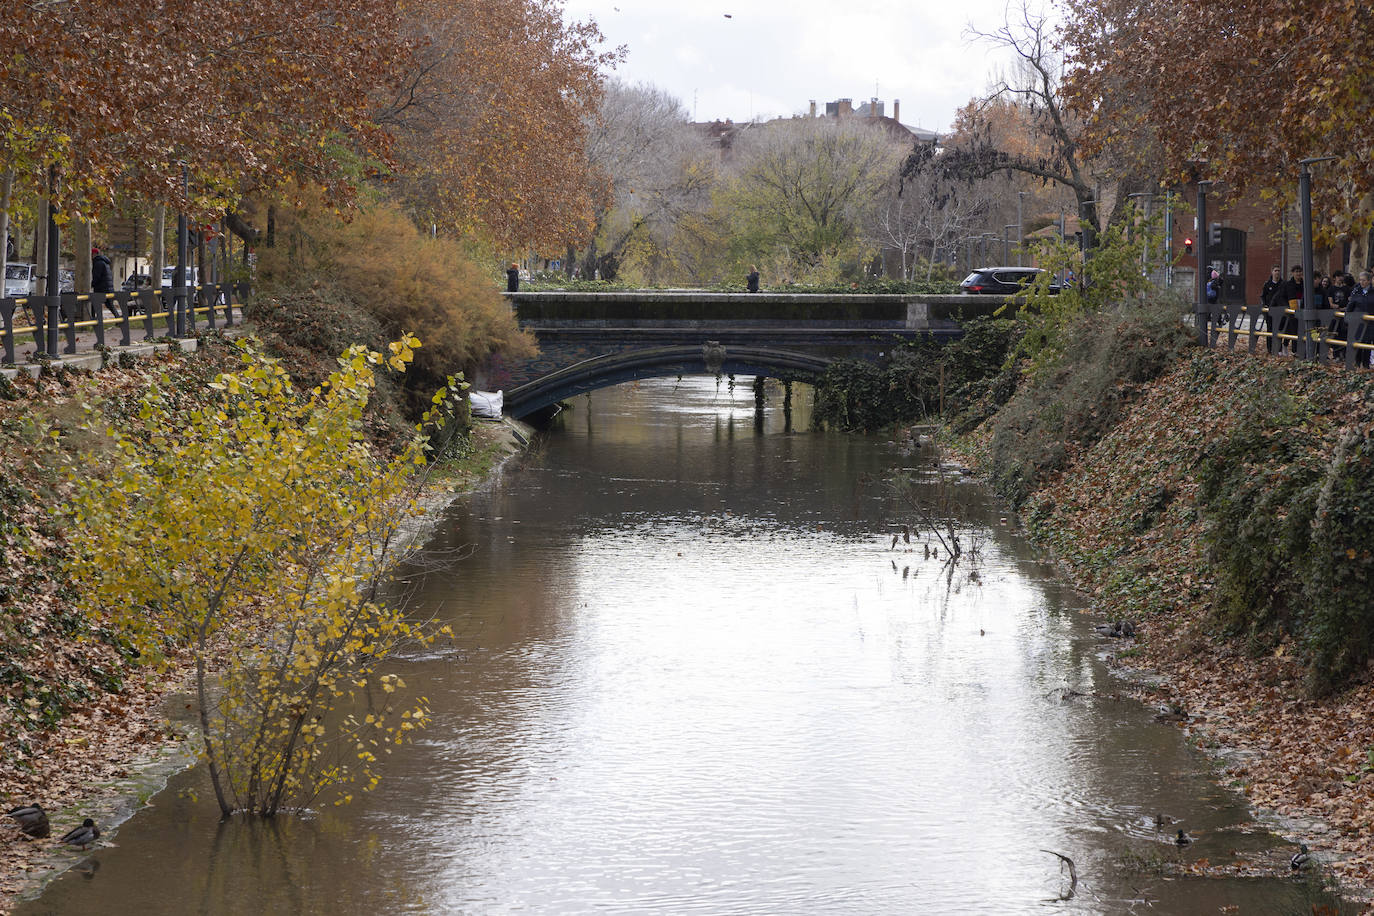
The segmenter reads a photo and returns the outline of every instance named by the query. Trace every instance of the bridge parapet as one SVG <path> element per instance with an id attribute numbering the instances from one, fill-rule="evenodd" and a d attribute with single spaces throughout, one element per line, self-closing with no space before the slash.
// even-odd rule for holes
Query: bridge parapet
<path id="1" fill-rule="evenodd" d="M 731 293 L 653 290 L 594 293 L 564 291 L 506 293 L 522 328 L 534 335 L 541 349 L 538 357 L 509 364 L 494 362 L 478 381 L 480 387 L 505 389 L 507 410 L 516 417 L 525 415 L 575 394 L 633 379 L 676 374 L 762 374 L 812 382 L 832 360 L 848 357 L 882 361 L 902 341 L 929 336 L 939 340 L 960 337 L 964 320 L 991 315 L 1004 305 L 1004 297 L 967 295 L 945 296 L 779 293 Z"/>
<path id="2" fill-rule="evenodd" d="M 1004 298 L 962 295 L 812 294 L 808 293 L 727 293 L 680 290 L 651 290 L 595 293 L 563 291 L 506 293 L 521 324 L 527 327 L 686 327 L 732 325 L 760 327 L 845 327 L 878 330 L 938 331 L 957 330 L 965 319 L 991 315 L 1004 304 Z"/>

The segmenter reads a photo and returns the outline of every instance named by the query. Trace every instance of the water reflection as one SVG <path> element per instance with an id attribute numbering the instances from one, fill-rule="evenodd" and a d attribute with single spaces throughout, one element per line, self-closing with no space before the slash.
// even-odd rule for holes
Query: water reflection
<path id="1" fill-rule="evenodd" d="M 216 824 L 212 805 L 170 795 L 121 830 L 94 880 L 63 879 L 27 913 L 63 912 L 98 905 L 111 912 L 722 913 L 1096 913 L 1309 912 L 1308 889 L 1287 878 L 1217 880 L 1183 876 L 1183 865 L 1231 860 L 1237 851 L 1282 875 L 1289 851 L 1246 827 L 1243 807 L 1208 778 L 1205 763 L 1140 706 L 1115 700 L 1081 604 L 1018 538 L 980 486 L 952 478 L 962 518 L 986 539 L 977 582 L 963 568 L 949 585 L 917 544 L 890 551 L 890 532 L 908 518 L 881 482 L 891 466 L 909 464 L 929 489 L 941 478 L 926 462 L 868 438 L 789 432 L 779 409 L 770 408 L 757 428 L 751 388 L 693 379 L 639 384 L 579 399 L 523 467 L 448 514 L 431 549 L 446 564 L 405 573 L 419 609 L 453 622 L 458 642 L 404 662 L 404 678 L 432 700 L 435 725 L 388 761 L 382 787 L 352 806 L 274 825 Z M 1174 847 L 1156 815 L 1178 820 L 1199 840 L 1185 851 Z M 1073 859 L 1080 880 L 1066 901 L 1067 884 L 1056 851 Z M 808 425 L 800 398 L 792 429 Z"/>

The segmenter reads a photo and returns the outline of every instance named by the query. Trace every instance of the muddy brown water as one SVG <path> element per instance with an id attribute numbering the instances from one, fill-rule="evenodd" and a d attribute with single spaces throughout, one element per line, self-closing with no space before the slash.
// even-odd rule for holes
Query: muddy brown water
<path id="1" fill-rule="evenodd" d="M 445 514 L 422 563 L 402 570 L 416 610 L 453 623 L 457 644 L 399 661 L 400 674 L 435 707 L 434 725 L 387 761 L 380 788 L 351 805 L 263 822 L 219 821 L 202 770 L 189 771 L 21 914 L 726 913 L 730 914 L 1307 913 L 1325 898 L 1313 880 L 1289 876 L 1291 847 L 1252 823 L 1240 797 L 1219 785 L 1211 764 L 1144 706 L 1120 699 L 1103 657 L 1121 645 L 1094 635 L 1091 610 L 1018 534 L 983 486 L 937 468 L 928 455 L 877 439 L 809 431 L 802 404 L 787 425 L 776 393 L 758 426 L 750 387 L 695 378 L 637 383 L 578 399 L 515 470 Z M 981 543 L 981 560 L 941 576 L 942 557 L 926 560 L 920 538 L 891 550 L 891 533 L 912 517 L 882 482 L 893 468 L 910 468 L 926 501 L 952 497 L 965 536 Z M 1255 877 L 1201 877 L 1186 873 L 1197 862 L 1240 863 Z M 1170 841 L 1180 826 L 1197 840 L 1182 850 Z M 1074 861 L 1076 887 L 1055 852 Z"/>

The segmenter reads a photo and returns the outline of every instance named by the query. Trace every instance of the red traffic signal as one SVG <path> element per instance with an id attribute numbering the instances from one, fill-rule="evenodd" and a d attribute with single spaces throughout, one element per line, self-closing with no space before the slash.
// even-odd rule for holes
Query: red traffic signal
<path id="1" fill-rule="evenodd" d="M 1190 255 L 1193 253 L 1194 239 L 1190 237 L 1184 239 L 1185 253 Z"/>

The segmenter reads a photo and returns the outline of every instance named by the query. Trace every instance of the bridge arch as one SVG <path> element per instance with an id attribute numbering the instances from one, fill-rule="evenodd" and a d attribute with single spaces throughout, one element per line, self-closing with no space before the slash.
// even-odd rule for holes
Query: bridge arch
<path id="1" fill-rule="evenodd" d="M 832 362 L 832 358 L 767 347 L 729 347 L 712 349 L 709 345 L 675 346 L 628 350 L 582 360 L 508 391 L 505 396 L 504 411 L 514 418 L 524 417 L 576 395 L 633 380 L 690 375 L 763 375 L 781 379 L 814 383 Z"/>

